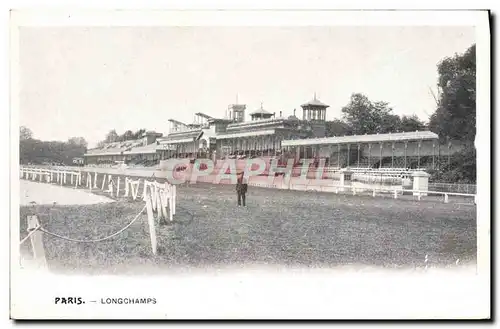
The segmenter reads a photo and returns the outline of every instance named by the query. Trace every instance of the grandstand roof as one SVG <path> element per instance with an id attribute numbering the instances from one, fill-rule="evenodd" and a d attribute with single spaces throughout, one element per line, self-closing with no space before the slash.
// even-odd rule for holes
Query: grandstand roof
<path id="1" fill-rule="evenodd" d="M 103 145 L 103 146 L 99 148 L 89 149 L 85 155 L 86 156 L 112 155 L 119 155 L 123 152 L 125 152 L 134 148 L 141 147 L 145 141 L 142 139 L 132 140 L 121 142 L 117 142 L 107 143 Z"/>
<path id="2" fill-rule="evenodd" d="M 123 153 L 124 155 L 129 154 L 147 154 L 156 153 L 156 149 L 159 147 L 157 143 L 153 143 L 145 146 L 142 146 L 130 149 L 131 150 L 125 151 Z"/>
<path id="3" fill-rule="evenodd" d="M 271 130 L 261 130 L 255 131 L 239 132 L 231 133 L 217 136 L 217 139 L 229 139 L 243 137 L 263 136 L 264 135 L 272 135 L 276 134 L 274 129 L 269 129 Z"/>
<path id="4" fill-rule="evenodd" d="M 282 146 L 292 146 L 315 145 L 323 145 L 355 143 L 384 142 L 400 142 L 404 141 L 427 140 L 438 139 L 438 135 L 429 131 L 418 131 L 414 132 L 393 133 L 385 134 L 355 135 L 350 136 L 332 137 L 319 138 L 295 140 L 282 140 Z"/>
<path id="5" fill-rule="evenodd" d="M 214 119 L 214 118 L 210 116 L 200 112 L 194 114 L 201 117 L 202 117 L 208 120 L 213 119 Z"/>
<path id="6" fill-rule="evenodd" d="M 192 144 L 194 141 L 193 137 L 189 137 L 191 138 L 174 139 L 170 139 L 161 141 L 160 144 L 160 146 L 157 147 L 160 149 L 163 147 L 161 145 L 169 144 L 174 144 L 187 143 L 191 142 Z"/>

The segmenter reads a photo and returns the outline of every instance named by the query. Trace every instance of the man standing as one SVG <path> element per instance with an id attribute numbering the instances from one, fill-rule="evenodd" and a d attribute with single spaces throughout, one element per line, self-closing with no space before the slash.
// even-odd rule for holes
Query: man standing
<path id="1" fill-rule="evenodd" d="M 248 187 L 248 184 L 244 183 L 243 180 L 243 176 L 244 176 L 243 172 L 241 172 L 237 174 L 237 181 L 236 188 L 238 200 L 238 206 L 242 206 L 240 205 L 246 206 L 246 202 L 245 197 Z"/>

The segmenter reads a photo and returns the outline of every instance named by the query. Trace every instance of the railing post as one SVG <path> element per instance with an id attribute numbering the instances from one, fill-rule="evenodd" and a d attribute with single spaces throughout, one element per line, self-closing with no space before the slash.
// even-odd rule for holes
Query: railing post
<path id="1" fill-rule="evenodd" d="M 147 217 L 147 221 L 149 229 L 151 244 L 153 254 L 156 255 L 157 249 L 156 231 L 155 228 L 154 217 L 151 200 L 151 195 L 150 197 L 149 193 L 145 193 L 144 200 L 145 198 L 146 205 Z"/>
<path id="2" fill-rule="evenodd" d="M 36 263 L 39 268 L 46 268 L 47 264 L 45 254 L 43 243 L 43 231 L 38 230 L 30 236 L 33 254 L 33 257 Z M 40 224 L 36 215 L 27 217 L 28 231 L 30 231 L 38 228 Z"/>

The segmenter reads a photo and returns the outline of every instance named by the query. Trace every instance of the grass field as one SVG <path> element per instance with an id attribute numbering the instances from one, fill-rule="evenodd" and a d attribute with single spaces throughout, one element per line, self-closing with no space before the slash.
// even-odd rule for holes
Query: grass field
<path id="1" fill-rule="evenodd" d="M 250 187 L 246 207 L 237 207 L 234 186 L 197 184 L 178 188 L 177 212 L 174 222 L 157 226 L 159 254 L 152 256 L 145 214 L 121 235 L 107 241 L 89 244 L 69 242 L 44 234 L 44 242 L 49 269 L 69 273 L 109 273 L 124 274 L 153 273 L 160 270 L 188 270 L 192 268 L 254 265 L 267 264 L 286 266 L 329 267 L 348 264 L 364 266 L 407 267 L 425 267 L 424 260 L 428 254 L 429 266 L 454 266 L 458 258 L 461 264 L 476 262 L 476 207 L 472 205 L 399 199 L 365 196 L 339 195 L 328 193 L 265 189 Z M 144 202 L 119 199 L 113 203 L 89 205 L 20 207 L 21 237 L 26 236 L 26 215 L 37 213 L 43 226 L 49 231 L 76 239 L 95 239 L 114 233 L 127 224 L 144 206 Z M 28 243 L 21 248 L 29 252 Z"/>

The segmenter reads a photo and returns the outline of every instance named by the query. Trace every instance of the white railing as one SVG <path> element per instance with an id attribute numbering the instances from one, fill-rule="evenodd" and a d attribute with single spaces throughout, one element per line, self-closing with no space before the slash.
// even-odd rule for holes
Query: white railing
<path id="1" fill-rule="evenodd" d="M 464 193 L 469 194 L 476 194 L 477 192 L 477 185 L 473 184 L 469 184 L 447 183 L 431 183 L 431 181 L 428 185 L 430 189 L 437 191 L 446 192 Z"/>
<path id="2" fill-rule="evenodd" d="M 29 167 L 20 167 L 20 177 L 26 179 L 35 181 L 52 183 L 55 182 L 61 185 L 65 184 L 69 181 L 71 185 L 75 184 L 75 188 L 82 184 L 82 175 L 81 171 L 74 171 L 54 169 L 39 168 Z"/>
<path id="3" fill-rule="evenodd" d="M 461 196 L 473 199 L 475 205 L 477 201 L 477 195 L 473 194 L 446 192 L 424 190 L 404 189 L 377 187 L 362 187 L 362 188 L 350 185 L 327 186 L 326 188 L 319 185 L 303 184 L 294 184 L 294 187 L 289 189 L 305 190 L 308 191 L 326 191 L 327 187 L 329 192 L 333 192 L 337 193 L 349 191 L 354 195 L 368 191 L 371 192 L 374 198 L 377 194 L 387 193 L 392 194 L 395 199 L 404 194 L 405 193 L 411 193 L 420 201 L 422 197 L 432 195 L 443 196 L 444 203 L 449 203 L 449 196 Z M 275 187 L 279 188 L 276 184 L 272 184 L 267 187 Z M 304 186 L 304 188 L 296 188 L 299 186 Z"/>
<path id="4" fill-rule="evenodd" d="M 61 185 L 74 184 L 74 188 L 82 187 L 89 190 L 89 192 L 98 191 L 102 191 L 113 197 L 130 197 L 135 201 L 138 197 L 138 192 L 142 183 L 143 199 L 147 198 L 148 192 L 154 197 L 153 210 L 156 210 L 156 204 L 164 205 L 168 203 L 168 208 L 171 209 L 169 217 L 172 221 L 172 217 L 175 212 L 176 194 L 176 186 L 168 183 L 160 183 L 156 181 L 148 181 L 146 177 L 134 179 L 125 175 L 105 173 L 99 173 L 96 171 L 69 171 L 64 168 L 53 169 L 26 167 L 22 166 L 20 169 L 20 178 L 36 181 L 50 183 L 56 183 Z M 123 190 L 120 189 L 122 180 L 124 182 L 124 186 Z M 161 210 L 166 207 L 160 206 Z M 83 178 L 85 178 L 85 183 L 83 184 Z M 162 200 L 157 201 L 158 197 Z M 123 195 L 120 194 L 121 190 Z"/>

